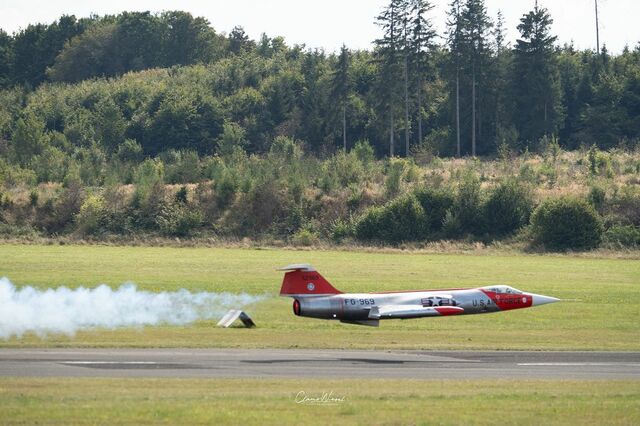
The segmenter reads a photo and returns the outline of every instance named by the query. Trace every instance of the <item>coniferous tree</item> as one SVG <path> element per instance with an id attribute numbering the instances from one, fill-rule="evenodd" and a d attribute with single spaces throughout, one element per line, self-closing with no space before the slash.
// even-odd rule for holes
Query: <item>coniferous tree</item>
<path id="1" fill-rule="evenodd" d="M 255 47 L 255 42 L 251 41 L 245 32 L 243 27 L 239 26 L 235 26 L 229 34 L 228 38 L 229 42 L 229 51 L 235 54 L 239 54 L 243 52 L 248 51 L 253 47 Z"/>
<path id="2" fill-rule="evenodd" d="M 492 65 L 492 73 L 495 78 L 494 131 L 497 138 L 500 133 L 506 130 L 507 124 L 506 115 L 506 104 L 505 100 L 507 88 L 506 81 L 507 71 L 510 64 L 510 55 L 511 51 L 506 44 L 506 30 L 504 26 L 505 21 L 502 13 L 499 9 L 497 13 L 497 17 L 493 32 L 494 42 L 494 57 Z M 497 140 L 498 144 L 506 141 Z"/>
<path id="3" fill-rule="evenodd" d="M 8 86 L 11 78 L 11 69 L 13 50 L 13 41 L 11 36 L 10 36 L 4 31 L 0 28 L 0 88 Z"/>
<path id="4" fill-rule="evenodd" d="M 465 35 L 463 35 L 465 59 L 471 75 L 471 155 L 475 157 L 477 152 L 477 137 L 482 128 L 480 126 L 481 120 L 478 119 L 479 111 L 479 92 L 484 89 L 484 77 L 483 72 L 488 61 L 488 48 L 487 37 L 491 24 L 484 4 L 484 0 L 467 0 L 465 7 L 462 14 L 462 18 L 465 24 L 464 27 Z"/>
<path id="5" fill-rule="evenodd" d="M 399 90 L 398 84 L 401 67 L 400 62 L 402 50 L 402 11 L 404 0 L 391 0 L 390 3 L 376 19 L 378 24 L 383 29 L 383 36 L 375 41 L 376 48 L 375 57 L 379 67 L 378 93 L 378 107 L 384 117 L 385 114 L 389 122 L 389 153 L 392 158 L 395 154 L 395 114 L 397 109 Z"/>
<path id="6" fill-rule="evenodd" d="M 410 57 L 411 69 L 415 74 L 417 99 L 418 139 L 418 143 L 422 143 L 423 139 L 423 128 L 422 124 L 423 106 L 423 86 L 425 82 L 425 76 L 430 70 L 430 56 L 431 52 L 434 47 L 434 41 L 436 34 L 431 22 L 427 15 L 435 7 L 427 0 L 410 0 L 411 24 L 411 55 Z"/>
<path id="7" fill-rule="evenodd" d="M 326 61 L 326 57 L 323 51 L 317 49 L 307 53 L 301 57 L 302 90 L 298 98 L 297 110 L 299 111 L 300 130 L 300 136 L 318 151 L 325 141 L 325 136 L 331 127 L 328 120 L 329 114 L 325 113 L 328 96 L 328 88 L 323 84 L 322 75 L 329 72 L 329 68 L 325 67 Z"/>
<path id="8" fill-rule="evenodd" d="M 461 138 L 460 115 L 460 74 L 462 50 L 464 42 L 463 40 L 464 22 L 462 18 L 462 0 L 453 0 L 450 5 L 447 24 L 448 28 L 448 44 L 451 58 L 454 67 L 455 83 L 455 117 L 456 139 L 456 156 L 461 157 Z"/>
<path id="9" fill-rule="evenodd" d="M 555 133 L 561 118 L 560 94 L 557 73 L 554 44 L 557 38 L 549 33 L 553 22 L 547 10 L 536 5 L 534 9 L 523 16 L 518 27 L 521 37 L 517 42 L 514 52 L 514 62 L 512 88 L 515 104 L 513 120 L 521 139 L 527 142 L 537 142 L 542 136 Z"/>
<path id="10" fill-rule="evenodd" d="M 562 102 L 565 114 L 563 121 L 559 129 L 558 137 L 565 147 L 569 149 L 574 149 L 578 147 L 581 142 L 576 136 L 583 107 L 580 97 L 580 90 L 586 89 L 580 85 L 587 83 L 580 80 L 583 78 L 584 70 L 582 59 L 582 54 L 576 51 L 572 45 L 565 45 L 559 53 L 558 58 L 558 67 L 562 90 Z"/>
<path id="11" fill-rule="evenodd" d="M 404 113 L 405 147 L 405 157 L 409 156 L 411 126 L 409 120 L 409 56 L 411 51 L 409 29 L 410 12 L 408 0 L 400 0 L 399 5 L 399 21 L 401 24 L 401 30 L 402 46 L 401 46 L 403 62 L 404 99 Z"/>
<path id="12" fill-rule="evenodd" d="M 343 45 L 334 70 L 332 74 L 331 89 L 331 99 L 338 101 L 341 109 L 342 127 L 342 135 L 343 149 L 346 153 L 347 147 L 347 133 L 346 116 L 347 104 L 351 88 L 350 74 L 351 56 L 349 49 L 344 45 Z"/>

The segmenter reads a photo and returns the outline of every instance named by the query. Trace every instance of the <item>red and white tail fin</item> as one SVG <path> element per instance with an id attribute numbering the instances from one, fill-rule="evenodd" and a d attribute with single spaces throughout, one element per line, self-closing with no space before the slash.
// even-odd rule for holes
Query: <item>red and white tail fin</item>
<path id="1" fill-rule="evenodd" d="M 310 296 L 334 294 L 341 294 L 342 292 L 336 289 L 317 272 L 311 265 L 305 264 L 295 264 L 278 269 L 282 271 L 286 271 L 280 292 L 280 296 Z"/>

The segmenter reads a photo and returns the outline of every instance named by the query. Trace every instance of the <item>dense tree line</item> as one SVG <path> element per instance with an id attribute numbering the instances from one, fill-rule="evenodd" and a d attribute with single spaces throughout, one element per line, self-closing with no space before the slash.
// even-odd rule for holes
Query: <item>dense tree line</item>
<path id="1" fill-rule="evenodd" d="M 187 12 L 171 11 L 155 15 L 148 12 L 125 12 L 120 15 L 77 19 L 73 16 L 63 16 L 57 21 L 49 25 L 29 25 L 12 36 L 0 31 L 0 54 L 3 66 L 0 70 L 0 82 L 5 85 L 18 84 L 35 87 L 46 81 L 76 82 L 88 78 L 120 75 L 129 71 L 215 61 L 229 47 L 227 38 L 216 34 L 205 18 L 194 18 Z"/>
<path id="2" fill-rule="evenodd" d="M 524 14 L 517 29 L 521 36 L 513 47 L 505 43 L 507 30 L 500 16 L 493 23 L 482 0 L 452 0 L 447 19 L 447 32 L 438 37 L 431 24 L 432 5 L 426 0 L 392 0 L 376 19 L 381 31 L 371 51 L 351 51 L 345 46 L 335 54 L 286 44 L 281 37 L 250 40 L 239 26 L 228 34 L 216 33 L 206 20 L 176 11 L 82 18 L 64 16 L 50 25 L 31 25 L 10 36 L 0 30 L 0 235 L 132 235 L 255 237 L 311 244 L 319 239 L 394 244 L 446 239 L 491 240 L 515 237 L 553 249 L 592 248 L 604 242 L 612 247 L 640 245 L 640 195 L 633 183 L 640 169 L 637 153 L 640 137 L 640 44 L 615 56 L 557 46 L 548 12 L 538 7 Z M 590 194 L 557 202 L 536 199 L 534 190 L 557 189 L 559 179 L 578 181 Z M 443 167 L 443 156 L 497 155 L 498 161 L 468 159 L 462 169 Z M 574 234 L 578 222 L 584 234 Z"/>
<path id="3" fill-rule="evenodd" d="M 425 151 L 442 155 L 481 155 L 495 153 L 500 146 L 516 151 L 535 150 L 555 139 L 565 148 L 594 145 L 607 149 L 616 145 L 636 146 L 640 137 L 640 44 L 614 57 L 607 52 L 577 51 L 570 45 L 559 47 L 549 29 L 553 20 L 546 9 L 536 7 L 523 15 L 517 30 L 520 35 L 514 47 L 505 44 L 507 30 L 499 15 L 495 23 L 490 17 L 483 0 L 452 0 L 447 20 L 447 33 L 439 38 L 431 26 L 431 4 L 426 0 L 392 0 L 376 20 L 382 31 L 373 51 L 351 51 L 345 47 L 336 55 L 286 44 L 281 37 L 250 40 L 239 26 L 227 35 L 216 33 L 206 20 L 177 10 L 157 14 L 133 12 L 112 16 L 81 18 L 66 15 L 50 25 L 31 25 L 10 36 L 0 30 L 0 85 L 4 87 L 0 102 L 0 154 L 26 168 L 32 159 L 54 149 L 72 156 L 78 151 L 93 150 L 108 158 L 127 140 L 141 145 L 144 155 L 155 155 L 171 149 L 190 149 L 202 154 L 217 153 L 225 126 L 236 129 L 238 145 L 249 152 L 265 153 L 276 136 L 288 136 L 304 142 L 308 151 L 322 155 L 340 148 L 348 150 L 358 141 L 367 140 L 379 155 L 409 155 Z M 74 87 L 53 82 L 78 83 Z"/>

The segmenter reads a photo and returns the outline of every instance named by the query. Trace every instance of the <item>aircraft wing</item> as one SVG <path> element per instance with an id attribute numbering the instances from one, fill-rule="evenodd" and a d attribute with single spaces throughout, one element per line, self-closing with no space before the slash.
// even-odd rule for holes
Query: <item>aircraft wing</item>
<path id="1" fill-rule="evenodd" d="M 405 319 L 425 317 L 442 316 L 456 315 L 464 313 L 464 309 L 460 307 L 447 306 L 425 307 L 421 305 L 384 305 L 371 307 L 368 318 L 373 320 L 380 319 Z"/>

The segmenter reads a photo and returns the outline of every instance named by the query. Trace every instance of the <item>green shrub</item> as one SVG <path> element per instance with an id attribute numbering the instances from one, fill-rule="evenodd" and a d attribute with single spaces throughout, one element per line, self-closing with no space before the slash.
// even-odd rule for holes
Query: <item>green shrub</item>
<path id="1" fill-rule="evenodd" d="M 105 218 L 105 203 L 103 197 L 96 195 L 88 195 L 80 207 L 80 210 L 75 219 L 78 231 L 84 234 L 93 234 L 98 233 Z"/>
<path id="2" fill-rule="evenodd" d="M 306 183 L 303 175 L 299 174 L 294 174 L 290 176 L 288 184 L 288 192 L 291 197 L 294 201 L 294 202 L 298 204 L 302 201 L 306 187 Z"/>
<path id="3" fill-rule="evenodd" d="M 367 210 L 356 222 L 354 227 L 356 239 L 364 240 L 383 240 L 382 234 L 383 230 L 381 229 L 385 208 L 380 206 L 376 207 L 373 207 Z"/>
<path id="4" fill-rule="evenodd" d="M 187 150 L 179 151 L 171 151 L 163 153 L 162 158 L 164 163 L 165 181 L 169 183 L 194 183 L 200 181 L 202 176 L 200 165 L 200 160 L 196 151 Z"/>
<path id="5" fill-rule="evenodd" d="M 505 181 L 491 191 L 483 207 L 487 232 L 491 235 L 503 236 L 514 232 L 529 223 L 530 216 L 533 209 L 533 199 L 529 190 L 524 186 L 514 181 Z"/>
<path id="6" fill-rule="evenodd" d="M 80 211 L 81 207 L 84 203 L 85 197 L 85 192 L 83 187 L 80 182 L 76 181 L 75 182 L 71 182 L 61 195 L 51 207 L 52 211 L 47 215 L 49 216 L 48 220 L 47 227 L 50 232 L 57 232 L 61 231 L 74 220 L 76 216 Z"/>
<path id="7" fill-rule="evenodd" d="M 538 171 L 538 183 L 548 183 L 549 187 L 553 187 L 557 181 L 557 170 L 555 165 L 549 162 L 545 161 L 540 167 Z"/>
<path id="8" fill-rule="evenodd" d="M 215 180 L 219 179 L 219 178 L 226 168 L 224 161 L 219 157 L 206 157 L 202 160 L 203 176 L 206 179 Z"/>
<path id="9" fill-rule="evenodd" d="M 597 158 L 598 151 L 596 145 L 594 145 L 596 144 L 592 145 L 588 152 L 587 157 L 589 168 L 589 170 L 590 174 L 595 175 L 598 173 L 598 169 Z"/>
<path id="10" fill-rule="evenodd" d="M 588 152 L 587 158 L 589 167 L 589 171 L 591 175 L 600 175 L 605 176 L 608 178 L 613 178 L 615 174 L 614 173 L 611 158 L 607 153 L 598 150 L 594 144 Z"/>
<path id="11" fill-rule="evenodd" d="M 351 151 L 358 159 L 363 165 L 366 169 L 370 164 L 374 162 L 375 158 L 374 150 L 367 140 L 362 141 L 358 141 L 355 145 Z"/>
<path id="12" fill-rule="evenodd" d="M 122 234 L 128 234 L 134 232 L 134 218 L 129 203 L 129 198 L 125 190 L 116 185 L 105 188 L 103 194 L 105 215 L 103 219 L 103 227 L 105 231 Z"/>
<path id="13" fill-rule="evenodd" d="M 158 224 L 157 219 L 165 208 L 167 203 L 166 198 L 166 188 L 161 182 L 157 182 L 149 188 L 141 187 L 137 188 L 131 201 L 131 215 L 135 226 L 141 229 L 158 229 Z"/>
<path id="14" fill-rule="evenodd" d="M 547 200 L 537 207 L 531 218 L 532 230 L 535 241 L 544 245 L 547 249 L 560 251 L 569 249 L 586 250 L 598 247 L 602 240 L 603 228 L 602 220 L 593 207 L 584 200 L 567 197 Z"/>
<path id="15" fill-rule="evenodd" d="M 188 201 L 188 191 L 186 187 L 187 186 L 183 186 L 176 192 L 175 197 L 175 201 L 180 204 L 186 204 Z"/>
<path id="16" fill-rule="evenodd" d="M 232 122 L 225 122 L 223 126 L 223 131 L 216 143 L 217 147 L 217 152 L 220 156 L 227 157 L 233 155 L 235 149 L 244 149 L 247 143 L 246 136 L 246 132 L 244 128 L 236 123 Z"/>
<path id="17" fill-rule="evenodd" d="M 354 211 L 358 209 L 363 199 L 363 193 L 362 188 L 354 184 L 349 186 L 349 195 L 347 199 L 347 205 L 350 211 Z"/>
<path id="18" fill-rule="evenodd" d="M 35 184 L 37 180 L 36 173 L 30 169 L 22 168 L 18 165 L 8 163 L 2 158 L 0 158 L 0 185 L 17 185 L 23 183 L 30 186 Z"/>
<path id="19" fill-rule="evenodd" d="M 450 238 L 457 238 L 461 236 L 464 232 L 459 219 L 451 210 L 447 210 L 444 217 L 443 222 L 442 228 L 444 235 Z"/>
<path id="20" fill-rule="evenodd" d="M 418 200 L 413 196 L 405 196 L 397 199 L 382 207 L 375 207 L 367 210 L 359 220 L 355 223 L 355 234 L 358 239 L 363 240 L 372 240 L 389 243 L 396 243 L 421 240 L 425 238 L 429 220 Z"/>
<path id="21" fill-rule="evenodd" d="M 588 200 L 591 205 L 593 205 L 596 210 L 601 211 L 605 204 L 606 198 L 606 190 L 601 186 L 594 185 L 590 189 L 588 196 Z"/>
<path id="22" fill-rule="evenodd" d="M 236 236 L 255 236 L 268 231 L 279 224 L 286 228 L 284 233 L 295 232 L 299 227 L 299 222 L 298 208 L 287 201 L 284 197 L 278 182 L 267 180 L 257 181 L 247 193 L 238 193 L 227 209 L 219 223 L 221 231 Z M 286 224 L 291 219 L 292 223 Z"/>
<path id="23" fill-rule="evenodd" d="M 454 198 L 451 193 L 443 189 L 436 189 L 426 187 L 418 189 L 413 193 L 427 215 L 429 220 L 428 223 L 429 232 L 438 232 L 442 230 L 447 211 L 454 205 Z"/>
<path id="24" fill-rule="evenodd" d="M 79 165 L 79 172 L 82 182 L 89 186 L 95 186 L 103 184 L 104 172 L 106 165 L 106 155 L 103 149 L 98 144 L 94 143 L 89 146 L 90 147 L 76 149 L 74 156 L 75 159 Z"/>
<path id="25" fill-rule="evenodd" d="M 640 188 L 630 186 L 626 186 L 617 191 L 610 201 L 607 204 L 608 210 L 618 218 L 618 222 L 628 224 L 632 224 L 637 227 L 640 227 Z"/>
<path id="26" fill-rule="evenodd" d="M 270 155 L 276 158 L 283 160 L 289 164 L 292 160 L 300 158 L 304 153 L 299 143 L 297 143 L 294 139 L 284 136 L 278 136 L 273 141 L 269 151 Z"/>
<path id="27" fill-rule="evenodd" d="M 115 155 L 117 159 L 124 163 L 136 164 L 142 161 L 143 157 L 143 153 L 142 146 L 134 140 L 130 139 L 126 139 L 123 143 L 118 146 L 117 151 Z"/>
<path id="28" fill-rule="evenodd" d="M 447 237 L 452 238 L 458 238 L 468 234 L 480 234 L 484 229 L 484 218 L 481 199 L 482 194 L 480 181 L 478 177 L 474 172 L 467 170 L 463 170 L 455 173 L 453 177 L 460 180 L 456 192 L 451 191 L 439 194 L 439 200 L 435 214 L 431 212 L 427 208 L 427 213 L 433 216 L 429 222 L 433 231 L 442 230 Z"/>
<path id="29" fill-rule="evenodd" d="M 35 170 L 39 182 L 62 182 L 67 171 L 67 165 L 69 158 L 60 149 L 49 146 L 44 149 L 42 153 L 34 157 L 31 161 L 31 167 Z"/>
<path id="30" fill-rule="evenodd" d="M 524 163 L 519 170 L 518 178 L 523 182 L 533 184 L 537 184 L 537 176 L 535 171 L 531 164 L 527 163 Z"/>
<path id="31" fill-rule="evenodd" d="M 545 136 L 545 142 L 542 147 L 544 150 L 544 156 L 548 158 L 550 157 L 554 164 L 556 163 L 559 158 L 562 154 L 562 149 L 559 142 L 559 139 L 554 134 L 550 139 Z"/>
<path id="32" fill-rule="evenodd" d="M 338 219 L 332 225 L 331 234 L 331 238 L 336 242 L 340 242 L 345 239 L 354 236 L 355 230 L 354 225 L 351 221 Z"/>
<path id="33" fill-rule="evenodd" d="M 421 152 L 430 152 L 435 156 L 453 156 L 454 152 L 453 145 L 449 142 L 451 139 L 450 130 L 449 126 L 443 126 L 432 130 L 424 136 L 423 141 L 419 141 L 419 145 Z M 424 159 L 428 161 L 428 158 Z M 418 155 L 418 160 L 420 156 Z"/>
<path id="34" fill-rule="evenodd" d="M 318 242 L 319 238 L 318 234 L 312 230 L 305 228 L 299 230 L 293 235 L 291 239 L 292 243 L 296 246 L 303 246 L 308 247 L 313 245 Z"/>
<path id="35" fill-rule="evenodd" d="M 219 179 L 215 181 L 214 187 L 217 204 L 220 209 L 224 209 L 231 204 L 238 188 L 238 181 L 234 173 L 233 173 L 227 169 L 221 175 Z"/>
<path id="36" fill-rule="evenodd" d="M 613 225 L 604 233 L 604 237 L 603 239 L 606 244 L 615 248 L 624 247 L 632 248 L 640 246 L 640 228 L 630 225 Z"/>
<path id="37" fill-rule="evenodd" d="M 413 160 L 409 160 L 406 164 L 404 176 L 404 181 L 409 183 L 413 182 L 417 182 L 420 178 L 421 172 L 420 174 L 420 169 Z"/>
<path id="38" fill-rule="evenodd" d="M 364 174 L 364 169 L 362 163 L 355 154 L 346 154 L 343 152 L 339 152 L 329 160 L 329 168 L 330 172 L 335 173 L 339 186 L 346 187 L 351 184 L 358 183 L 361 181 Z"/>
<path id="39" fill-rule="evenodd" d="M 481 201 L 481 184 L 477 174 L 470 172 L 466 172 L 463 176 L 462 180 L 459 185 L 452 211 L 458 223 L 462 233 L 477 234 L 484 228 L 483 223 L 483 215 Z"/>
<path id="40" fill-rule="evenodd" d="M 275 213 L 280 216 L 273 225 L 272 228 L 278 235 L 290 235 L 300 229 L 303 225 L 306 219 L 303 207 L 299 204 L 295 204 L 286 206 L 278 204 L 282 202 L 276 198 L 274 201 L 276 202 L 275 207 L 281 211 L 274 209 Z"/>
<path id="41" fill-rule="evenodd" d="M 331 168 L 328 162 L 324 162 L 321 168 L 321 172 L 317 182 L 318 187 L 326 194 L 330 194 L 338 185 L 338 180 L 336 175 Z"/>
<path id="42" fill-rule="evenodd" d="M 30 191 L 29 198 L 29 205 L 33 207 L 37 207 L 38 206 L 39 198 L 39 194 L 37 190 L 38 189 L 33 189 Z M 1 197 L 2 199 L 2 195 L 0 192 L 0 207 L 2 203 Z"/>
<path id="43" fill-rule="evenodd" d="M 138 188 L 143 190 L 151 187 L 157 183 L 163 182 L 164 174 L 164 163 L 159 159 L 146 159 L 137 167 L 134 178 Z"/>
<path id="44" fill-rule="evenodd" d="M 191 235 L 193 231 L 201 226 L 203 221 L 203 215 L 199 210 L 189 208 L 185 206 L 165 205 L 156 219 L 159 228 L 162 233 L 167 236 L 178 237 L 186 237 Z"/>
<path id="45" fill-rule="evenodd" d="M 391 158 L 389 161 L 387 171 L 387 176 L 385 180 L 385 193 L 388 198 L 391 198 L 397 195 L 400 191 L 401 182 L 405 169 L 406 161 L 402 159 Z"/>

